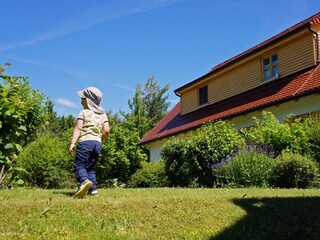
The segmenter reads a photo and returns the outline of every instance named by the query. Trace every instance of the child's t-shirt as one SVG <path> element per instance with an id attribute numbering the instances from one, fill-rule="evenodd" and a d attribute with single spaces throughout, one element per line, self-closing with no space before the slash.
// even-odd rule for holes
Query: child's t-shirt
<path id="1" fill-rule="evenodd" d="M 79 137 L 79 142 L 91 140 L 93 140 L 101 142 L 101 138 L 102 134 L 103 124 L 108 121 L 107 115 L 104 113 L 97 113 L 92 111 L 88 109 L 84 109 L 79 113 L 78 118 L 83 120 L 83 127 Z"/>

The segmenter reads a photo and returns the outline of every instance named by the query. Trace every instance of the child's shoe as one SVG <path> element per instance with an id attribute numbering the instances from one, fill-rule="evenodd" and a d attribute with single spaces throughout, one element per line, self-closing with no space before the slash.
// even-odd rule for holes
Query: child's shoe
<path id="1" fill-rule="evenodd" d="M 97 190 L 89 190 L 88 193 L 88 195 L 94 196 L 98 196 L 99 194 Z"/>
<path id="2" fill-rule="evenodd" d="M 82 182 L 78 190 L 75 194 L 76 199 L 77 198 L 81 198 L 80 199 L 84 198 L 84 197 L 92 186 L 94 184 L 89 180 L 84 180 L 86 181 Z"/>

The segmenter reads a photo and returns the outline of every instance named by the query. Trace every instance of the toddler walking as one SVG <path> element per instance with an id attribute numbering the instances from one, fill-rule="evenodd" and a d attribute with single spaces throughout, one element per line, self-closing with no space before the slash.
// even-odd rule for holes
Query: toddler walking
<path id="1" fill-rule="evenodd" d="M 94 171 L 94 167 L 102 147 L 102 142 L 109 136 L 109 125 L 107 116 L 100 104 L 102 98 L 102 94 L 100 90 L 94 87 L 89 87 L 77 93 L 81 98 L 81 102 L 83 109 L 79 114 L 74 128 L 69 151 L 70 156 L 74 152 L 75 144 L 79 141 L 76 150 L 76 155 L 74 164 L 75 170 L 75 176 L 80 185 L 75 195 L 76 198 L 83 198 L 87 193 L 93 195 L 98 195 L 97 186 L 96 175 Z"/>

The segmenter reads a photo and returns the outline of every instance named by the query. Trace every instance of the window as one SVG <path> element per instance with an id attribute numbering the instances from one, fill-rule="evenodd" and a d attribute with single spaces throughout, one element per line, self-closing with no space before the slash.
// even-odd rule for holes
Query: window
<path id="1" fill-rule="evenodd" d="M 277 78 L 278 76 L 278 59 L 277 54 L 275 54 L 269 57 L 264 59 L 263 62 L 264 80 L 265 81 Z"/>
<path id="2" fill-rule="evenodd" d="M 200 106 L 208 103 L 208 87 L 206 86 L 199 88 L 199 104 Z"/>

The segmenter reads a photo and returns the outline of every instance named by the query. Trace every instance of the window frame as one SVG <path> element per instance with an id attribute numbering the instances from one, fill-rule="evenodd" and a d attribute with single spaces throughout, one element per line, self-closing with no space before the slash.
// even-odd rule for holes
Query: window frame
<path id="1" fill-rule="evenodd" d="M 262 83 L 263 83 L 279 78 L 279 62 L 278 53 L 274 53 L 272 54 L 268 54 L 268 55 L 263 57 L 261 62 L 262 66 Z M 266 71 L 268 71 L 269 75 L 269 77 L 266 77 Z M 276 56 L 276 61 L 273 61 L 273 57 Z M 269 63 L 267 64 L 265 64 L 265 63 L 267 59 Z M 274 73 L 274 70 L 277 69 L 276 73 Z"/>
<path id="2" fill-rule="evenodd" d="M 198 105 L 199 107 L 204 106 L 208 104 L 208 85 L 205 85 L 198 88 Z"/>

